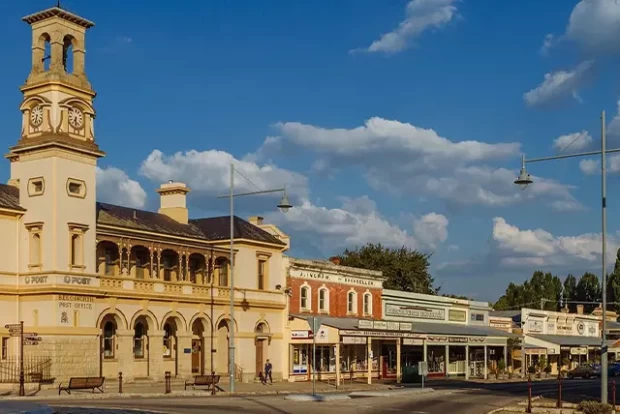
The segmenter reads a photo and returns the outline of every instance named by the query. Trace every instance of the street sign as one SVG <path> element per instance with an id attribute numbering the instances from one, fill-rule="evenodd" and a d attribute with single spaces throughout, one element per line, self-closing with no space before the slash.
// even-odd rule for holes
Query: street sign
<path id="1" fill-rule="evenodd" d="M 24 345 L 37 345 L 40 343 L 37 341 L 32 341 L 28 340 L 30 341 L 24 341 Z"/>
<path id="2" fill-rule="evenodd" d="M 10 336 L 13 337 L 19 337 L 21 336 L 21 332 L 10 332 Z"/>
<path id="3" fill-rule="evenodd" d="M 38 333 L 34 332 L 25 332 L 22 334 L 26 337 L 27 336 L 31 336 L 35 337 L 38 336 Z"/>
<path id="4" fill-rule="evenodd" d="M 21 329 L 21 324 L 7 324 L 6 326 L 5 324 L 5 329 Z"/>
<path id="5" fill-rule="evenodd" d="M 24 341 L 29 341 L 38 342 L 42 340 L 42 338 L 40 337 L 26 337 L 25 336 Z"/>
<path id="6" fill-rule="evenodd" d="M 317 335 L 315 331 L 319 330 L 322 324 L 322 322 L 323 318 L 321 317 L 309 316 L 308 318 L 307 316 L 307 321 L 313 334 Z"/>

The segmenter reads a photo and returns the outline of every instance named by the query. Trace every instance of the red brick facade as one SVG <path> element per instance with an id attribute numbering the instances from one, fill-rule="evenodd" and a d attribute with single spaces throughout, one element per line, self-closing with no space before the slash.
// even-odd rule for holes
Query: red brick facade
<path id="1" fill-rule="evenodd" d="M 290 314 L 323 314 L 335 317 L 352 317 L 382 319 L 382 304 L 381 299 L 382 291 L 380 279 L 367 276 L 361 276 L 360 273 L 369 272 L 362 269 L 354 269 L 323 262 L 317 262 L 316 269 L 309 268 L 304 262 L 304 268 L 295 268 L 299 271 L 289 271 L 287 279 L 287 287 L 291 289 Z M 354 301 L 355 307 L 354 312 L 349 312 L 348 305 L 349 292 L 355 292 Z M 370 314 L 364 314 L 364 295 L 370 295 Z M 324 296 L 324 309 L 320 308 L 320 290 L 324 290 L 328 293 Z M 332 272 L 337 272 L 341 280 L 346 280 L 346 282 L 336 282 Z M 306 289 L 305 309 L 302 304 L 302 289 Z M 318 278 L 307 277 L 314 274 Z M 327 273 L 333 276 L 323 276 Z M 299 262 L 299 259 L 291 259 Z"/>

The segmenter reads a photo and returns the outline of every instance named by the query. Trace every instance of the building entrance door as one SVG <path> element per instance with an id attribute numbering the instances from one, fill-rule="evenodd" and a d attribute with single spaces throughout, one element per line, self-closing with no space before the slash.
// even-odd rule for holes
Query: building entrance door
<path id="1" fill-rule="evenodd" d="M 199 339 L 192 339 L 192 373 L 201 373 L 202 350 L 202 341 Z"/>
<path id="2" fill-rule="evenodd" d="M 259 374 L 259 373 L 263 371 L 264 363 L 264 347 L 265 339 L 257 339 L 255 343 L 256 343 L 255 347 L 256 347 L 256 375 L 258 378 Z"/>

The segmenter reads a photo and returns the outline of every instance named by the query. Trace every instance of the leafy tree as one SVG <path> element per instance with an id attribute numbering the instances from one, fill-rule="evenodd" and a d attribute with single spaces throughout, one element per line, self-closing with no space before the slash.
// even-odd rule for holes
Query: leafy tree
<path id="1" fill-rule="evenodd" d="M 608 275 L 607 282 L 607 297 L 608 303 L 613 305 L 613 309 L 617 312 L 620 312 L 620 248 L 617 252 L 617 257 L 615 263 L 614 270 L 612 274 Z"/>
<path id="2" fill-rule="evenodd" d="M 365 269 L 382 271 L 387 280 L 384 283 L 384 288 L 412 292 L 430 294 L 438 294 L 439 289 L 433 287 L 434 281 L 429 272 L 429 262 L 430 254 L 423 254 L 416 250 L 405 247 L 397 248 L 388 248 L 380 244 L 369 243 L 365 246 L 352 250 L 347 249 L 339 258 L 342 265 L 364 268 Z"/>
<path id="3" fill-rule="evenodd" d="M 472 300 L 472 299 L 468 297 L 463 295 L 448 294 L 444 294 L 441 296 L 455 299 L 468 300 Z"/>
<path id="4" fill-rule="evenodd" d="M 570 273 L 566 278 L 563 284 L 564 288 L 563 299 L 566 302 L 576 301 L 576 293 L 577 279 Z M 576 304 L 572 303 L 568 303 L 569 311 L 574 313 L 576 310 Z"/>
<path id="5" fill-rule="evenodd" d="M 579 280 L 576 287 L 576 300 L 582 302 L 600 302 L 601 294 L 601 289 L 599 279 L 597 276 L 587 271 Z M 584 303 L 584 309 L 585 313 L 590 313 L 599 305 Z"/>
<path id="6" fill-rule="evenodd" d="M 520 285 L 511 282 L 506 290 L 505 294 L 501 297 L 493 308 L 497 310 L 508 309 L 518 309 L 522 307 L 529 307 L 540 308 L 541 300 L 544 299 L 543 306 L 544 310 L 557 310 L 560 293 L 562 289 L 562 283 L 559 277 L 555 276 L 548 272 L 544 273 L 541 271 L 535 271 L 529 280 Z"/>

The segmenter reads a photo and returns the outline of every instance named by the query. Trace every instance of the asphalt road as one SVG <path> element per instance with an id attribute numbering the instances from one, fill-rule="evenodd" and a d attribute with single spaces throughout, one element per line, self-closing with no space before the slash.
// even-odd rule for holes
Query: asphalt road
<path id="1" fill-rule="evenodd" d="M 448 413 L 461 414 L 484 414 L 492 410 L 524 400 L 527 395 L 527 383 L 497 384 L 477 384 L 455 381 L 444 381 L 431 384 L 437 391 L 433 393 L 417 395 L 394 392 L 391 397 L 370 397 L 347 400 L 316 402 L 298 402 L 286 400 L 282 396 L 218 397 L 146 398 L 89 400 L 85 401 L 69 400 L 64 401 L 52 400 L 46 403 L 57 408 L 59 414 L 101 414 L 113 412 L 118 413 L 129 413 L 132 409 L 152 413 L 182 414 L 215 413 L 250 413 L 317 414 L 317 411 L 334 410 L 340 414 L 359 413 L 369 414 L 388 413 L 440 414 Z M 590 380 L 567 380 L 563 382 L 563 396 L 565 401 L 574 401 L 588 398 L 598 399 L 600 391 L 600 383 L 595 379 Z M 549 398 L 557 398 L 557 381 L 546 381 L 533 383 L 533 396 L 540 395 Z"/>

